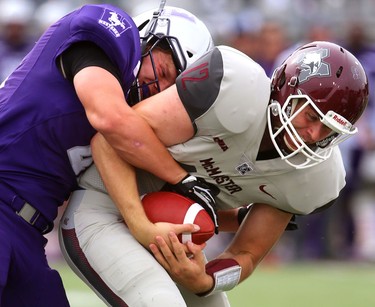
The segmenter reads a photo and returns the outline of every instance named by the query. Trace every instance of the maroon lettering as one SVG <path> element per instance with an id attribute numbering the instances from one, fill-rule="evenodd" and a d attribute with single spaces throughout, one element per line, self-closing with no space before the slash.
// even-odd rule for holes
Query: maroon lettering
<path id="1" fill-rule="evenodd" d="M 227 175 L 220 175 L 222 172 L 219 167 L 214 167 L 215 161 L 214 162 L 212 157 L 208 159 L 200 160 L 201 164 L 205 170 L 206 170 L 208 175 L 220 186 L 223 187 L 231 193 L 229 194 L 233 194 L 237 192 L 242 191 L 242 189 L 240 186 L 236 185 L 234 181 Z"/>
<path id="2" fill-rule="evenodd" d="M 209 168 L 213 168 L 212 167 L 215 162 L 214 163 L 213 158 L 209 158 L 209 159 L 200 160 L 201 164 L 205 169 Z"/>
<path id="3" fill-rule="evenodd" d="M 346 125 L 346 121 L 343 119 L 339 117 L 335 114 L 333 118 L 335 121 L 344 126 Z"/>
<path id="4" fill-rule="evenodd" d="M 213 139 L 220 147 L 223 151 L 225 151 L 229 149 L 227 145 L 225 144 L 224 140 L 221 139 L 217 137 L 214 137 Z"/>
<path id="5" fill-rule="evenodd" d="M 183 89 L 186 90 L 186 82 L 197 82 L 205 80 L 209 77 L 208 62 L 207 62 L 200 65 L 194 67 L 188 70 L 187 70 L 183 73 L 181 78 L 182 86 Z M 197 71 L 199 74 L 199 76 L 187 76 L 191 73 L 193 73 Z"/>
<path id="6" fill-rule="evenodd" d="M 211 177 L 219 184 L 222 184 L 227 181 L 230 180 L 228 176 L 213 176 L 215 177 Z"/>
<path id="7" fill-rule="evenodd" d="M 236 185 L 233 185 L 229 187 L 226 187 L 227 189 L 230 193 L 230 194 L 234 194 L 234 193 L 242 191 L 242 188 L 240 186 Z"/>

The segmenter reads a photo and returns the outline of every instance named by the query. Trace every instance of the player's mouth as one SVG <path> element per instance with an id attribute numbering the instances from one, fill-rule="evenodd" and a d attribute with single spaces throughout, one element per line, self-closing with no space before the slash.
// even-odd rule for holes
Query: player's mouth
<path id="1" fill-rule="evenodd" d="M 298 140 L 298 138 L 294 137 L 294 142 L 291 137 L 288 133 L 285 133 L 283 138 L 286 145 L 288 149 L 292 151 L 292 152 L 298 149 L 302 145 Z M 303 143 L 306 143 L 304 139 L 302 137 L 301 139 Z M 298 147 L 297 147 L 295 143 L 297 143 Z"/>

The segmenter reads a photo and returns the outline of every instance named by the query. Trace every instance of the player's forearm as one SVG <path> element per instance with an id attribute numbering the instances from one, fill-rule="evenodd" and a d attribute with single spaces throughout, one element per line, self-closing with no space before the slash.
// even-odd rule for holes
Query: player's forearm
<path id="1" fill-rule="evenodd" d="M 138 192 L 135 172 L 133 167 L 122 160 L 100 134 L 97 134 L 93 139 L 91 144 L 94 161 L 106 187 L 109 194 L 121 213 L 129 229 L 135 234 L 139 232 L 139 229 L 145 229 L 148 223 L 150 223 L 145 214 L 142 206 Z"/>
<path id="2" fill-rule="evenodd" d="M 124 121 L 125 125 L 121 127 L 113 127 L 113 132 L 107 132 L 104 136 L 108 141 L 116 150 L 120 157 L 135 167 L 143 169 L 151 173 L 165 181 L 174 184 L 183 179 L 187 174 L 172 157 L 166 148 L 156 136 L 153 131 L 141 117 L 137 116 L 130 117 L 127 117 Z"/>
<path id="3" fill-rule="evenodd" d="M 238 218 L 238 208 L 234 208 L 236 209 L 224 210 L 220 210 L 218 211 L 219 231 L 222 232 L 235 232 L 237 231 L 239 227 Z"/>
<path id="4" fill-rule="evenodd" d="M 223 259 L 234 259 L 242 268 L 239 283 L 248 277 L 249 277 L 256 268 L 275 245 L 283 234 L 286 227 L 293 214 L 285 212 L 266 204 L 254 203 L 248 212 L 246 218 L 242 221 L 241 226 L 237 232 L 235 237 L 228 247 L 218 258 Z"/>
<path id="5" fill-rule="evenodd" d="M 92 126 L 103 135 L 110 145 L 116 150 L 120 157 L 134 166 L 143 169 L 172 184 L 175 184 L 185 177 L 186 173 L 174 160 L 145 119 L 140 116 L 131 107 L 127 105 L 122 89 L 116 78 L 107 71 L 97 67 L 89 67 L 80 71 L 74 78 L 74 83 L 76 91 L 84 107 L 88 118 Z"/>

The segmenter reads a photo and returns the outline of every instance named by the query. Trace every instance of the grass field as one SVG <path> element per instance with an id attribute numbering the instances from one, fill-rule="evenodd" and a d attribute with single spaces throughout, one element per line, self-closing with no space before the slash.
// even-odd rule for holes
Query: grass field
<path id="1" fill-rule="evenodd" d="M 264 264 L 256 270 L 253 276 L 228 293 L 232 307 L 359 307 L 375 307 L 375 264 L 369 264 L 350 262 L 307 262 L 294 264 Z M 57 263 L 53 266 L 61 273 L 72 307 L 101 307 L 105 306 L 87 286 L 75 276 L 65 264 Z"/>

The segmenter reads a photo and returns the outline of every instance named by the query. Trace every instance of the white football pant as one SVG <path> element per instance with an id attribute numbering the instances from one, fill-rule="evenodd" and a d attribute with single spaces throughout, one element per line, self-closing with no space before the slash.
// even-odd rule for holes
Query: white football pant
<path id="1" fill-rule="evenodd" d="M 175 307 L 179 306 L 200 307 L 226 307 L 230 306 L 229 302 L 225 293 L 219 293 L 203 299 L 184 289 L 179 289 L 163 268 L 145 248 L 135 240 L 125 225 L 121 215 L 117 208 L 107 194 L 98 191 L 80 190 L 74 192 L 69 200 L 67 208 L 60 222 L 59 233 L 60 245 L 66 260 L 75 273 L 109 306 L 154 307 Z"/>

